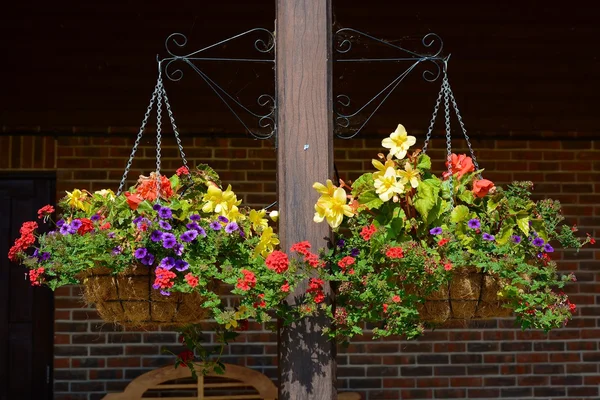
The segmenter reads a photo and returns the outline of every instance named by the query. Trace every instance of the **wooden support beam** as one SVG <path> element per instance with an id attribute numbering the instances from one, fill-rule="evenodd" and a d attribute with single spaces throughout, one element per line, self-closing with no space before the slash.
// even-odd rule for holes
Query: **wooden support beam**
<path id="1" fill-rule="evenodd" d="M 276 83 L 278 104 L 277 115 L 277 167 L 278 194 L 280 214 L 279 233 L 283 249 L 301 240 L 309 240 L 315 250 L 326 245 L 324 238 L 329 235 L 328 225 L 313 223 L 314 204 L 318 196 L 312 189 L 312 184 L 317 181 L 322 182 L 331 177 L 333 166 L 333 143 L 331 66 L 331 0 L 277 0 L 276 27 Z M 281 330 L 279 343 L 280 369 L 280 400 L 337 400 L 335 386 L 335 345 L 320 332 L 328 323 L 324 316 L 306 320 Z M 302 295 L 308 286 L 302 285 L 293 296 Z"/>

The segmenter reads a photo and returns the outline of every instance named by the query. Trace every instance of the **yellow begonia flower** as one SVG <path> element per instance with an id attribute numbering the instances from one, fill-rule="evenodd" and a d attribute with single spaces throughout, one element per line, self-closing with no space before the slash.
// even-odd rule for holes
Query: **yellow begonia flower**
<path id="1" fill-rule="evenodd" d="M 277 222 L 277 221 L 279 217 L 279 212 L 275 210 L 269 213 L 269 217 L 273 220 L 271 221 Z"/>
<path id="2" fill-rule="evenodd" d="M 389 201 L 395 194 L 400 194 L 404 192 L 404 187 L 397 179 L 397 172 L 394 168 L 390 167 L 386 169 L 385 174 L 374 181 L 374 187 L 376 188 L 376 192 L 379 196 L 381 200 L 385 201 Z"/>
<path id="3" fill-rule="evenodd" d="M 332 196 L 337 187 L 334 185 L 330 179 L 329 178 L 326 182 L 326 186 L 318 182 L 314 183 L 313 186 L 314 189 L 321 194 L 324 195 Z"/>
<path id="4" fill-rule="evenodd" d="M 391 134 L 389 138 L 385 138 L 382 142 L 382 146 L 390 149 L 390 155 L 400 159 L 404 158 L 409 148 L 416 143 L 416 138 L 413 136 L 408 136 L 406 131 L 404 127 L 400 124 L 395 131 Z"/>
<path id="5" fill-rule="evenodd" d="M 229 220 L 232 221 L 240 221 L 246 219 L 245 215 L 241 213 L 236 205 L 231 205 L 229 209 L 225 212 L 221 212 L 221 214 Z"/>
<path id="6" fill-rule="evenodd" d="M 400 182 L 404 185 L 408 184 L 410 182 L 412 188 L 417 188 L 419 184 L 419 177 L 420 171 L 413 169 L 408 161 L 405 165 L 405 170 L 398 170 L 397 173 L 400 178 Z"/>
<path id="7" fill-rule="evenodd" d="M 345 190 L 342 188 L 336 188 L 334 191 L 332 196 L 323 194 L 320 198 L 315 206 L 316 213 L 314 217 L 314 222 L 322 222 L 325 218 L 330 226 L 335 229 L 341 225 L 344 215 L 351 217 L 354 215 L 351 206 L 347 204 L 347 198 Z"/>
<path id="8" fill-rule="evenodd" d="M 255 258 L 259 254 L 266 258 L 269 254 L 273 252 L 275 246 L 279 244 L 280 242 L 276 235 L 274 233 L 272 227 L 266 227 L 263 231 L 259 242 L 254 251 Z"/>
<path id="9" fill-rule="evenodd" d="M 391 168 L 395 168 L 395 163 L 393 160 L 389 159 L 386 160 L 385 164 L 383 164 L 379 161 L 375 159 L 372 159 L 372 165 L 379 171 L 372 174 L 374 180 L 384 175 L 386 170 L 391 167 Z"/>
<path id="10" fill-rule="evenodd" d="M 258 211 L 254 210 L 251 210 L 249 214 L 249 219 L 252 225 L 252 229 L 258 232 L 262 231 L 264 228 L 268 227 L 268 219 L 264 218 L 266 214 L 266 210 L 263 209 Z"/>
<path id="11" fill-rule="evenodd" d="M 90 205 L 84 202 L 87 198 L 87 194 L 78 189 L 75 189 L 71 192 L 66 191 L 67 195 L 67 204 L 73 208 L 78 208 L 84 211 L 89 211 Z"/>
<path id="12" fill-rule="evenodd" d="M 235 193 L 231 190 L 231 186 L 230 184 L 224 192 L 218 186 L 209 186 L 206 194 L 204 196 L 202 200 L 206 202 L 202 208 L 202 211 L 207 213 L 212 212 L 225 216 L 230 213 L 234 206 L 241 204 L 241 200 L 237 200 Z"/>
<path id="13" fill-rule="evenodd" d="M 111 200 L 114 200 L 115 198 L 116 197 L 114 192 L 110 189 L 103 189 L 98 191 L 97 191 L 94 193 L 103 197 L 106 197 Z"/>

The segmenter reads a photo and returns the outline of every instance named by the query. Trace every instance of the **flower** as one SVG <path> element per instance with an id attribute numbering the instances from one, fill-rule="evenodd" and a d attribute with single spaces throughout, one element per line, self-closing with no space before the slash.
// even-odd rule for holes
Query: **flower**
<path id="1" fill-rule="evenodd" d="M 204 195 L 203 200 L 205 203 L 201 210 L 206 213 L 214 212 L 221 215 L 226 216 L 233 210 L 237 210 L 237 205 L 241 204 L 241 200 L 237 200 L 235 193 L 231 189 L 231 185 L 229 185 L 225 191 L 216 186 L 209 186 L 206 194 Z"/>
<path id="2" fill-rule="evenodd" d="M 413 136 L 408 136 L 406 131 L 403 125 L 399 124 L 396 130 L 391 134 L 389 138 L 383 139 L 382 143 L 382 147 L 390 149 L 390 156 L 394 156 L 399 159 L 403 159 L 406 155 L 409 148 L 416 143 L 416 138 Z"/>
<path id="3" fill-rule="evenodd" d="M 186 364 L 194 359 L 194 353 L 190 350 L 185 350 L 181 352 L 177 355 L 177 356 L 181 362 L 182 363 Z"/>
<path id="4" fill-rule="evenodd" d="M 494 183 L 486 179 L 477 179 L 473 181 L 473 190 L 472 190 L 475 197 L 481 198 L 485 196 L 491 191 L 495 188 Z"/>
<path id="5" fill-rule="evenodd" d="M 251 289 L 251 288 L 255 287 L 256 283 L 256 277 L 254 273 L 253 272 L 246 269 L 243 269 L 240 271 L 243 275 L 243 277 L 238 279 L 238 284 L 237 282 L 236 288 L 246 291 Z"/>
<path id="6" fill-rule="evenodd" d="M 162 175 L 158 176 L 155 172 L 151 172 L 149 177 L 140 176 L 136 187 L 136 193 L 142 198 L 151 202 L 157 200 L 157 193 L 161 198 L 167 199 L 173 196 L 174 192 L 171 186 L 169 179 Z"/>
<path id="7" fill-rule="evenodd" d="M 386 256 L 390 258 L 395 258 L 399 259 L 404 257 L 404 253 L 402 248 L 400 247 L 390 247 L 386 252 Z"/>
<path id="8" fill-rule="evenodd" d="M 517 235 L 512 235 L 511 238 L 512 242 L 516 244 L 519 244 L 520 243 L 522 239 L 521 236 Z"/>
<path id="9" fill-rule="evenodd" d="M 468 227 L 472 229 L 479 229 L 481 226 L 481 224 L 479 220 L 477 219 L 472 219 L 468 221 Z"/>
<path id="10" fill-rule="evenodd" d="M 300 254 L 306 256 L 310 253 L 309 250 L 311 247 L 310 243 L 307 241 L 303 241 L 301 242 L 295 243 L 295 244 L 291 246 L 290 251 L 299 253 Z"/>
<path id="11" fill-rule="evenodd" d="M 161 221 L 163 220 L 159 221 L 159 225 L 161 229 L 166 230 L 168 231 L 172 229 L 172 226 L 166 221 Z"/>
<path id="12" fill-rule="evenodd" d="M 273 222 L 277 222 L 277 221 L 279 218 L 279 212 L 276 210 L 274 210 L 269 213 L 269 216 Z"/>
<path id="13" fill-rule="evenodd" d="M 382 306 L 384 314 L 385 313 L 387 313 L 388 309 L 389 306 L 387 306 L 389 305 L 384 303 Z"/>
<path id="14" fill-rule="evenodd" d="M 306 255 L 305 255 L 304 259 L 311 267 L 316 268 L 320 266 L 321 265 L 323 265 L 319 259 L 318 255 L 313 253 L 310 253 L 310 252 Z"/>
<path id="15" fill-rule="evenodd" d="M 456 176 L 458 180 L 467 173 L 474 171 L 474 165 L 471 158 L 466 156 L 465 154 L 460 155 L 452 154 L 450 158 L 450 163 L 452 170 L 452 174 Z M 444 172 L 443 175 L 444 179 L 446 179 L 450 176 L 448 172 Z M 450 164 L 446 160 L 446 167 Z"/>
<path id="16" fill-rule="evenodd" d="M 109 199 L 113 201 L 116 197 L 114 192 L 110 189 L 104 189 L 100 190 L 93 193 Z"/>
<path id="17" fill-rule="evenodd" d="M 122 253 L 123 250 L 121 246 L 118 246 L 114 247 L 111 254 L 114 256 L 115 256 Z"/>
<path id="18" fill-rule="evenodd" d="M 487 233 L 484 233 L 482 236 L 483 240 L 489 241 L 493 241 L 495 240 L 495 236 L 491 235 Z"/>
<path id="19" fill-rule="evenodd" d="M 372 164 L 378 171 L 373 173 L 372 175 L 373 179 L 376 179 L 384 175 L 386 170 L 389 168 L 395 168 L 396 164 L 394 160 L 390 159 L 386 159 L 385 164 L 384 164 L 379 161 L 375 159 L 372 159 Z"/>
<path id="20" fill-rule="evenodd" d="M 71 229 L 76 231 L 77 230 L 83 225 L 82 221 L 77 219 L 74 219 L 71 223 L 70 225 Z"/>
<path id="21" fill-rule="evenodd" d="M 189 230 L 180 235 L 180 240 L 184 242 L 191 242 L 196 239 L 196 238 L 198 235 L 198 231 L 194 230 Z"/>
<path id="22" fill-rule="evenodd" d="M 354 249 L 351 249 L 350 254 L 351 256 L 356 257 L 360 254 L 360 250 L 356 248 L 352 248 Z"/>
<path id="23" fill-rule="evenodd" d="M 70 233 L 70 225 L 66 224 L 64 224 L 64 225 L 60 227 L 59 232 L 63 235 L 71 234 Z"/>
<path id="24" fill-rule="evenodd" d="M 212 230 L 217 231 L 221 230 L 222 226 L 219 222 L 220 221 L 214 221 L 209 224 L 209 225 Z"/>
<path id="25" fill-rule="evenodd" d="M 229 222 L 225 227 L 225 232 L 229 234 L 230 234 L 239 229 L 239 227 L 237 223 L 235 222 Z"/>
<path id="26" fill-rule="evenodd" d="M 254 252 L 255 256 L 259 254 L 265 257 L 274 250 L 274 246 L 278 245 L 280 242 L 276 235 L 274 233 L 272 227 L 268 227 L 262 231 L 260 240 L 256 247 Z"/>
<path id="27" fill-rule="evenodd" d="M 176 243 L 176 238 L 173 234 L 169 233 L 163 233 L 163 237 L 162 241 L 164 249 L 165 248 L 173 248 L 177 242 Z"/>
<path id="28" fill-rule="evenodd" d="M 150 266 L 154 263 L 155 257 L 153 254 L 149 253 L 147 253 L 145 257 L 140 260 L 142 264 L 149 266 Z"/>
<path id="29" fill-rule="evenodd" d="M 129 205 L 132 210 L 137 210 L 137 207 L 138 209 L 140 203 L 144 201 L 144 200 L 139 194 L 135 193 L 125 192 L 124 194 L 127 200 L 128 205 Z"/>
<path id="30" fill-rule="evenodd" d="M 189 218 L 191 221 L 195 221 L 196 222 L 201 220 L 201 216 L 198 214 L 193 214 L 189 216 Z"/>
<path id="31" fill-rule="evenodd" d="M 392 301 L 395 303 L 400 303 L 401 301 L 401 299 L 399 295 L 395 295 L 392 297 Z"/>
<path id="32" fill-rule="evenodd" d="M 164 269 L 168 270 L 172 269 L 175 265 L 175 261 L 173 257 L 165 257 L 160 261 L 159 266 L 160 267 Z"/>
<path id="33" fill-rule="evenodd" d="M 532 242 L 533 245 L 539 247 L 543 246 L 545 243 L 545 241 L 541 238 L 537 237 L 533 239 Z"/>
<path id="34" fill-rule="evenodd" d="M 54 207 L 50 205 L 46 205 L 38 210 L 37 215 L 38 213 L 38 219 L 41 219 L 46 217 L 50 215 L 55 212 L 55 211 Z"/>
<path id="35" fill-rule="evenodd" d="M 187 273 L 184 278 L 190 287 L 194 288 L 194 287 L 198 286 L 199 280 L 198 278 L 194 276 L 190 273 Z"/>
<path id="36" fill-rule="evenodd" d="M 166 207 L 161 207 L 159 211 L 158 212 L 158 216 L 162 219 L 171 219 L 172 217 L 172 211 L 170 208 Z"/>
<path id="37" fill-rule="evenodd" d="M 374 180 L 374 186 L 379 197 L 382 201 L 386 202 L 390 200 L 395 194 L 400 194 L 404 192 L 404 185 L 397 180 L 397 172 L 392 166 L 386 170 L 384 175 L 379 177 Z"/>
<path id="38" fill-rule="evenodd" d="M 176 278 L 177 275 L 173 272 L 169 270 L 159 267 L 157 267 L 155 271 L 155 281 L 153 286 L 157 289 L 167 289 L 173 287 L 174 283 L 172 279 Z"/>
<path id="39" fill-rule="evenodd" d="M 372 223 L 371 225 L 363 227 L 360 233 L 361 237 L 366 241 L 370 240 L 374 233 L 375 234 L 377 230 L 375 226 Z"/>
<path id="40" fill-rule="evenodd" d="M 453 266 L 450 262 L 446 262 L 444 265 L 444 270 L 448 271 L 452 270 Z"/>
<path id="41" fill-rule="evenodd" d="M 338 262 L 338 266 L 344 270 L 349 266 L 354 264 L 356 259 L 350 256 L 345 256 Z"/>
<path id="42" fill-rule="evenodd" d="M 216 219 L 219 219 L 217 220 L 223 223 L 228 223 L 229 221 L 229 219 L 224 216 L 220 216 Z"/>
<path id="43" fill-rule="evenodd" d="M 175 263 L 175 269 L 181 272 L 186 270 L 189 269 L 189 263 L 183 260 L 176 260 Z"/>
<path id="44" fill-rule="evenodd" d="M 264 218 L 266 214 L 266 210 L 263 209 L 258 211 L 256 210 L 251 210 L 249 214 L 249 219 L 252 225 L 252 229 L 255 231 L 260 231 L 268 226 L 268 219 Z"/>
<path id="45" fill-rule="evenodd" d="M 288 282 L 287 281 L 281 286 L 280 290 L 283 292 L 287 292 L 286 293 L 290 291 L 290 286 Z"/>
<path id="46" fill-rule="evenodd" d="M 413 169 L 412 165 L 406 161 L 404 170 L 398 170 L 397 173 L 400 178 L 400 183 L 403 185 L 410 184 L 412 188 L 417 188 L 419 184 L 419 178 L 420 174 L 419 170 Z"/>
<path id="47" fill-rule="evenodd" d="M 313 184 L 313 188 L 319 193 L 322 195 L 330 196 L 330 197 L 334 195 L 334 193 L 337 188 L 329 178 L 326 182 L 326 185 L 316 182 Z"/>
<path id="48" fill-rule="evenodd" d="M 288 270 L 289 264 L 289 260 L 287 255 L 279 250 L 275 250 L 266 257 L 265 263 L 268 269 L 275 271 L 277 273 L 282 273 Z"/>
<path id="49" fill-rule="evenodd" d="M 87 198 L 87 194 L 78 189 L 74 189 L 72 192 L 68 192 L 66 197 L 67 203 L 70 207 L 79 209 L 88 212 L 90 205 L 84 202 Z"/>
<path id="50" fill-rule="evenodd" d="M 178 176 L 185 175 L 189 175 L 190 173 L 188 168 L 186 167 L 188 166 L 180 166 L 176 171 L 176 175 Z"/>
<path id="51" fill-rule="evenodd" d="M 447 238 L 444 238 L 438 241 L 438 246 L 442 247 L 443 246 L 449 242 L 451 240 Z"/>
<path id="52" fill-rule="evenodd" d="M 326 219 L 328 224 L 334 229 L 341 225 L 344 215 L 350 217 L 354 215 L 351 207 L 347 203 L 346 193 L 344 189 L 339 187 L 334 190 L 332 195 L 323 194 L 318 200 L 315 206 L 315 212 L 314 221 L 319 223 Z M 312 186 L 315 187 L 316 184 Z"/>
<path id="53" fill-rule="evenodd" d="M 544 251 L 548 252 L 546 253 L 554 252 L 554 248 L 548 243 L 544 245 Z"/>
<path id="54" fill-rule="evenodd" d="M 143 259 L 147 254 L 148 253 L 146 248 L 137 248 L 134 253 L 134 257 L 138 259 Z"/>
<path id="55" fill-rule="evenodd" d="M 78 229 L 77 227 L 77 232 L 81 235 L 86 234 L 84 233 L 90 232 L 94 230 L 94 226 L 92 221 L 90 219 L 84 218 L 79 219 L 80 225 Z"/>
<path id="56" fill-rule="evenodd" d="M 151 233 L 150 238 L 153 242 L 158 242 L 162 241 L 163 236 L 163 232 L 158 230 L 155 230 Z"/>
<path id="57" fill-rule="evenodd" d="M 428 232 L 432 235 L 439 235 L 443 233 L 443 229 L 440 227 L 437 227 L 433 228 Z"/>

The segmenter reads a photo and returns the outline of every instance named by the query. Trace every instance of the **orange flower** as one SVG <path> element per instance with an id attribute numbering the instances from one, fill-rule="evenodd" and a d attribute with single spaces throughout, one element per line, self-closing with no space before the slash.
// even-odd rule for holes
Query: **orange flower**
<path id="1" fill-rule="evenodd" d="M 475 170 L 474 165 L 471 158 L 466 156 L 465 154 L 460 155 L 452 154 L 450 162 L 452 167 L 452 173 L 458 180 L 464 175 L 469 172 L 473 172 Z M 444 179 L 447 179 L 449 175 L 446 171 L 443 175 Z M 446 161 L 446 166 L 448 166 L 448 161 Z"/>
<path id="2" fill-rule="evenodd" d="M 476 197 L 481 198 L 485 196 L 495 187 L 493 182 L 490 181 L 486 179 L 477 179 L 473 181 L 473 192 Z"/>
<path id="3" fill-rule="evenodd" d="M 395 294 L 392 298 L 392 301 L 395 303 L 400 303 L 401 301 L 401 300 L 400 296 L 396 295 Z"/>
<path id="4" fill-rule="evenodd" d="M 140 195 L 144 200 L 155 201 L 157 196 L 158 186 L 157 178 L 155 173 L 151 173 L 150 177 L 146 177 L 142 176 L 138 179 L 138 184 L 136 188 L 136 193 Z M 170 181 L 165 176 L 161 175 L 160 178 L 160 197 L 167 199 L 173 196 L 174 193 L 172 189 Z"/>
<path id="5" fill-rule="evenodd" d="M 124 194 L 127 199 L 128 204 L 132 210 L 136 210 L 141 202 L 145 201 L 144 200 L 139 194 L 135 193 L 125 192 Z"/>
<path id="6" fill-rule="evenodd" d="M 81 224 L 77 231 L 80 235 L 82 235 L 88 232 L 90 232 L 94 230 L 94 226 L 92 221 L 90 219 L 86 218 L 80 218 Z"/>

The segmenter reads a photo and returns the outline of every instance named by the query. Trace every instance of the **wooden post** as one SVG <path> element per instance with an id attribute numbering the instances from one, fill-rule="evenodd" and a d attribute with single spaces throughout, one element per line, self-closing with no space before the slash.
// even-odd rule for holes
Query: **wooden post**
<path id="1" fill-rule="evenodd" d="M 282 247 L 287 248 L 298 241 L 309 240 L 315 250 L 326 245 L 324 238 L 330 233 L 327 224 L 317 224 L 313 222 L 314 204 L 318 196 L 311 186 L 316 181 L 322 182 L 331 177 L 333 162 L 333 141 L 331 67 L 331 0 L 277 0 L 276 27 L 276 60 L 277 116 L 277 165 L 278 197 L 280 214 L 279 231 Z M 335 386 L 335 345 L 320 332 L 328 323 L 324 317 L 316 317 L 280 330 L 279 350 L 280 386 L 279 400 L 337 400 Z M 303 285 L 294 294 L 298 296 L 304 293 L 307 287 Z"/>

